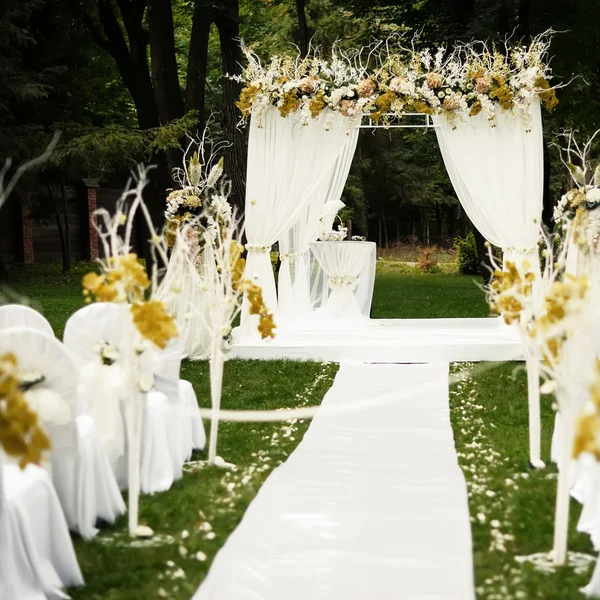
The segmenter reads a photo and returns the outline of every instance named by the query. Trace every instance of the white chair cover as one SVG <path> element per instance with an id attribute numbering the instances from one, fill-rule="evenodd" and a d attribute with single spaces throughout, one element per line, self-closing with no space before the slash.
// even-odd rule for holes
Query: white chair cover
<path id="1" fill-rule="evenodd" d="M 24 471 L 15 465 L 3 465 L 0 451 L 0 512 L 0 599 L 5 600 L 44 600 L 48 597 L 67 598 L 60 590 L 66 587 L 82 586 L 84 582 L 77 560 L 60 503 L 46 470 L 31 464 Z"/>
<path id="2" fill-rule="evenodd" d="M 176 420 L 173 426 L 173 431 L 179 431 L 178 437 L 180 468 L 184 461 L 190 460 L 193 449 L 203 449 L 206 441 L 204 428 L 197 399 L 193 387 L 189 382 L 180 379 L 183 340 L 179 337 L 172 341 L 159 355 L 158 365 L 154 373 L 156 389 L 164 393 L 174 409 L 176 416 Z"/>
<path id="3" fill-rule="evenodd" d="M 93 537 L 97 532 L 95 525 L 98 518 L 111 523 L 125 511 L 125 506 L 104 449 L 96 433 L 93 421 L 85 417 L 78 417 L 79 378 L 76 366 L 65 347 L 55 338 L 27 328 L 12 328 L 0 332 L 0 353 L 13 352 L 16 356 L 21 370 L 40 371 L 46 378 L 38 387 L 54 393 L 68 406 L 67 424 L 60 424 L 46 420 L 44 424 L 50 436 L 52 447 L 51 455 L 52 479 L 61 503 L 69 527 L 85 538 Z"/>
<path id="4" fill-rule="evenodd" d="M 118 371 L 112 382 L 105 380 L 104 385 L 94 387 L 94 382 L 103 378 L 98 346 L 102 341 L 114 345 L 122 358 L 127 328 L 124 324 L 126 319 L 130 319 L 129 306 L 125 304 L 105 303 L 95 303 L 85 307 L 73 314 L 67 322 L 64 335 L 65 344 L 73 354 L 78 354 L 88 397 L 87 413 L 102 423 L 101 436 L 111 458 L 112 466 L 120 488 L 127 489 L 127 451 L 122 391 L 119 361 L 107 368 Z M 182 460 L 175 470 L 174 466 L 180 459 L 180 441 L 177 436 L 179 432 L 167 398 L 162 392 L 154 390 L 148 393 L 143 408 L 141 471 L 140 488 L 145 494 L 168 490 L 176 478 L 181 477 Z"/>
<path id="5" fill-rule="evenodd" d="M 54 334 L 52 327 L 45 317 L 30 307 L 23 305 L 12 304 L 0 306 L 0 331 L 4 329 L 16 327 L 26 327 L 46 334 L 52 337 Z"/>
<path id="6" fill-rule="evenodd" d="M 274 277 L 270 259 L 269 250 L 298 220 L 322 185 L 344 147 L 347 134 L 354 124 L 353 120 L 326 109 L 317 119 L 310 119 L 305 126 L 295 113 L 283 119 L 276 107 L 267 107 L 258 118 L 254 113 L 250 122 L 245 214 L 245 223 L 248 246 L 246 272 L 262 289 L 265 302 L 271 311 L 277 312 L 277 301 Z M 254 319 L 250 318 L 246 308 L 242 313 L 242 327 L 238 335 L 255 337 Z"/>
<path id="7" fill-rule="evenodd" d="M 335 321 L 330 321 L 330 317 L 361 320 L 370 317 L 376 266 L 376 244 L 372 242 L 348 241 L 330 242 L 315 242 L 310 245 L 311 253 L 311 298 L 316 309 L 314 318 L 325 323 L 329 320 L 333 326 Z"/>

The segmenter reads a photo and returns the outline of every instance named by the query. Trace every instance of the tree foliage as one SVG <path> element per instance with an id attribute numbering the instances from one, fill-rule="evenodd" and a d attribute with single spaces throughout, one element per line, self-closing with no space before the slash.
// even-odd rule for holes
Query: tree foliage
<path id="1" fill-rule="evenodd" d="M 180 159 L 179 146 L 187 133 L 197 133 L 212 113 L 216 116 L 211 125 L 214 140 L 227 139 L 234 144 L 227 150 L 226 165 L 234 184 L 234 200 L 241 206 L 244 192 L 245 132 L 237 127 L 239 115 L 233 106 L 240 86 L 225 75 L 238 73 L 240 57 L 236 38 L 240 37 L 264 58 L 299 47 L 305 52 L 308 41 L 328 51 L 334 43 L 350 49 L 398 32 L 429 45 L 472 39 L 528 38 L 551 27 L 558 31 L 552 43 L 553 69 L 559 81 L 570 84 L 558 92 L 560 103 L 554 114 L 544 116 L 547 143 L 562 128 L 575 127 L 585 136 L 600 126 L 600 32 L 594 0 L 222 0 L 5 0 L 0 8 L 0 158 L 9 154 L 18 160 L 33 156 L 55 129 L 63 130 L 62 140 L 40 183 L 57 186 L 89 176 L 122 185 L 133 163 L 141 160 L 157 162 L 154 211 L 160 220 L 165 189 L 169 186 L 167 155 L 171 166 Z M 344 196 L 356 232 L 383 242 L 413 236 L 435 244 L 465 233 L 464 219 L 445 171 L 432 130 L 363 131 Z M 564 172 L 552 147 L 547 148 L 545 215 L 565 182 Z"/>

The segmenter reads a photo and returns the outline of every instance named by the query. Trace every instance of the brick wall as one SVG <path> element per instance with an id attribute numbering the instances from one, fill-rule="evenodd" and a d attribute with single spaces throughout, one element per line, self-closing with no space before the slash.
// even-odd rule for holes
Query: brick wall
<path id="1" fill-rule="evenodd" d="M 95 226 L 96 217 L 95 217 L 94 213 L 97 209 L 97 200 L 96 187 L 87 187 L 87 212 L 89 221 L 88 226 L 89 238 L 88 242 L 89 252 L 89 260 L 95 261 L 99 258 L 98 241 L 98 233 Z"/>

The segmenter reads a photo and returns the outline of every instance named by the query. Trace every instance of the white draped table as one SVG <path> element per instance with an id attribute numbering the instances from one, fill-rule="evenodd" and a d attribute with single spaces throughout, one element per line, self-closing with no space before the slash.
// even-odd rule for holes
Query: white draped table
<path id="1" fill-rule="evenodd" d="M 374 285 L 376 261 L 376 244 L 372 242 L 352 241 L 323 241 L 310 243 L 310 250 L 318 266 L 312 277 L 312 296 L 317 308 L 316 315 L 337 318 L 352 318 L 369 317 Z"/>

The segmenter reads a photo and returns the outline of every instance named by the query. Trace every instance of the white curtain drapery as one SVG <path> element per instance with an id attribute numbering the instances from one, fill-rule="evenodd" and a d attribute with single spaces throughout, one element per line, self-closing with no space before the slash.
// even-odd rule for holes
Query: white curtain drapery
<path id="1" fill-rule="evenodd" d="M 318 117 L 303 124 L 299 115 L 293 114 L 283 118 L 276 107 L 268 107 L 258 116 L 253 114 L 250 124 L 245 212 L 245 227 L 248 251 L 245 275 L 262 288 L 264 302 L 273 313 L 277 311 L 277 300 L 274 277 L 270 259 L 270 249 L 298 220 L 322 186 L 344 146 L 347 134 L 353 123 L 341 114 L 326 110 Z M 242 313 L 242 336 L 251 335 L 254 318 L 249 315 L 246 306 Z"/>
<path id="2" fill-rule="evenodd" d="M 537 247 L 543 199 L 543 139 L 541 113 L 539 101 L 533 101 L 529 106 L 529 114 L 526 119 L 509 111 L 497 109 L 494 122 L 490 123 L 484 113 L 451 123 L 443 116 L 433 116 L 435 130 L 444 162 L 457 195 L 465 211 L 475 226 L 489 242 L 504 249 L 530 250 Z"/>
<path id="3" fill-rule="evenodd" d="M 299 317 L 308 314 L 311 310 L 307 254 L 310 243 L 317 240 L 319 233 L 319 222 L 329 207 L 333 207 L 329 224 L 333 223 L 336 214 L 343 205 L 340 200 L 352 163 L 358 140 L 359 129 L 356 125 L 346 137 L 342 151 L 306 209 L 292 228 L 279 239 L 281 265 L 278 282 L 278 302 L 281 321 L 290 320 L 297 321 Z"/>
<path id="4" fill-rule="evenodd" d="M 531 264 L 531 269 L 539 281 L 539 257 L 537 249 L 543 203 L 543 137 L 540 102 L 536 99 L 529 104 L 527 116 L 496 108 L 494 121 L 490 123 L 483 112 L 476 116 L 459 118 L 452 124 L 444 116 L 436 115 L 433 120 L 442 156 L 454 188 L 465 211 L 475 226 L 487 240 L 505 251 L 505 259 L 516 261 L 519 267 L 526 258 Z M 535 466 L 543 466 L 540 456 L 539 368 L 536 357 L 527 357 L 530 428 L 530 462 Z"/>

